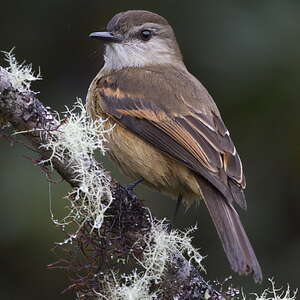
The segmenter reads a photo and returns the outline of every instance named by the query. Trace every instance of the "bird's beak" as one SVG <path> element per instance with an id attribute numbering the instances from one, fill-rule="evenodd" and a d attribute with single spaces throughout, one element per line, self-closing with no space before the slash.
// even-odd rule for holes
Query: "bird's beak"
<path id="1" fill-rule="evenodd" d="M 90 34 L 89 37 L 92 38 L 98 39 L 104 42 L 109 42 L 107 43 L 113 42 L 115 43 L 122 42 L 122 38 L 117 36 L 110 32 L 94 32 Z"/>

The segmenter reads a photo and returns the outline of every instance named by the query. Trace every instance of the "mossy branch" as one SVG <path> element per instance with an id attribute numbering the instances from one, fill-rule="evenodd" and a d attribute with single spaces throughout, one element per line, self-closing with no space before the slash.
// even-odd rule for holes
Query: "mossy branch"
<path id="1" fill-rule="evenodd" d="M 208 299 L 226 299 L 222 295 L 204 280 L 198 268 L 185 258 L 172 238 L 180 244 L 185 235 L 176 231 L 169 231 L 167 226 L 164 222 L 153 219 L 148 209 L 143 207 L 142 202 L 111 178 L 93 156 L 88 156 L 87 170 L 101 170 L 110 186 L 111 197 L 104 197 L 101 203 L 107 204 L 106 216 L 102 221 L 101 226 L 95 230 L 95 221 L 88 218 L 81 223 L 82 219 L 77 221 L 80 225 L 75 235 L 71 237 L 72 243 L 61 244 L 58 249 L 62 248 L 66 257 L 50 267 L 60 267 L 72 274 L 73 280 L 69 286 L 75 290 L 79 299 L 105 299 L 108 292 L 117 299 L 129 293 L 133 293 L 136 288 L 140 289 L 136 295 L 144 295 L 146 299 L 152 299 L 152 295 L 159 299 Z M 41 166 L 46 167 L 50 164 L 73 189 L 83 187 L 78 179 L 78 165 L 73 153 L 66 151 L 57 155 L 53 155 L 53 150 L 50 146 L 53 139 L 57 141 L 57 135 L 65 121 L 59 119 L 58 115 L 47 108 L 37 99 L 37 94 L 30 90 L 30 82 L 38 78 L 31 73 L 31 69 L 22 70 L 29 76 L 23 78 L 24 86 L 19 76 L 16 85 L 14 81 L 13 72 L 20 71 L 17 64 L 15 60 L 10 61 L 10 67 L 15 63 L 14 70 L 0 67 L 0 117 L 2 125 L 10 124 L 10 128 L 24 136 L 39 157 L 38 161 Z M 161 261 L 144 260 L 145 255 L 153 255 L 152 250 L 155 241 L 152 236 L 145 241 L 145 236 L 149 236 L 154 233 L 166 242 L 166 248 L 162 250 L 168 259 L 163 262 L 167 264 L 161 271 L 161 278 L 156 277 L 156 269 Z M 134 264 L 136 268 L 132 275 L 118 279 L 111 269 L 116 270 L 122 264 Z M 76 208 L 77 202 L 86 191 L 82 190 L 75 195 L 70 193 L 70 200 Z M 9 53 L 8 60 L 13 56 Z M 23 75 L 21 71 L 17 76 Z M 133 281 L 136 286 L 131 286 Z"/>

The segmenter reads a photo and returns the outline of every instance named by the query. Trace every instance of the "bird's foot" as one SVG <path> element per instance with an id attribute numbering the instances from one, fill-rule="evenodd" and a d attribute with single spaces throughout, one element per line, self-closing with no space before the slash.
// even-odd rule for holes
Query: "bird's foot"
<path id="1" fill-rule="evenodd" d="M 172 222 L 171 224 L 174 226 L 175 225 L 176 217 L 177 215 L 182 202 L 182 198 L 183 198 L 181 194 L 180 194 L 177 199 L 176 207 L 173 215 Z"/>
<path id="2" fill-rule="evenodd" d="M 141 177 L 136 180 L 130 183 L 125 187 L 127 189 L 125 190 L 133 191 L 133 190 L 137 185 L 143 181 L 145 180 L 143 179 L 145 178 Z"/>
<path id="3" fill-rule="evenodd" d="M 136 196 L 134 193 L 134 191 L 133 191 L 136 186 L 143 181 L 145 180 L 143 179 L 145 178 L 141 177 L 136 180 L 130 183 L 126 186 L 125 187 L 126 190 L 129 195 L 133 198 L 137 197 Z"/>

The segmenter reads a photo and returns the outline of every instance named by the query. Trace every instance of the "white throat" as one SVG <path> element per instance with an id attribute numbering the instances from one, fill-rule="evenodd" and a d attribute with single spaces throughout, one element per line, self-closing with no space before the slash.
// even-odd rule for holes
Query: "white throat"
<path id="1" fill-rule="evenodd" d="M 105 63 L 102 70 L 109 72 L 114 70 L 118 70 L 129 67 L 140 67 L 152 65 L 157 64 L 183 64 L 182 60 L 177 58 L 174 51 L 168 47 L 168 45 L 161 40 L 156 39 L 152 39 L 146 43 L 137 41 L 130 42 L 124 43 L 117 43 L 107 44 L 105 50 L 104 59 Z"/>

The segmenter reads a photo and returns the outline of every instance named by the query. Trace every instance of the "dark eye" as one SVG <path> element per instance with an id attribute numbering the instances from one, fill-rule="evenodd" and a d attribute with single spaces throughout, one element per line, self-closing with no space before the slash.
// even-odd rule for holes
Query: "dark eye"
<path id="1" fill-rule="evenodd" d="M 149 30 L 142 30 L 140 34 L 142 40 L 145 41 L 149 41 L 152 36 L 152 32 Z"/>

